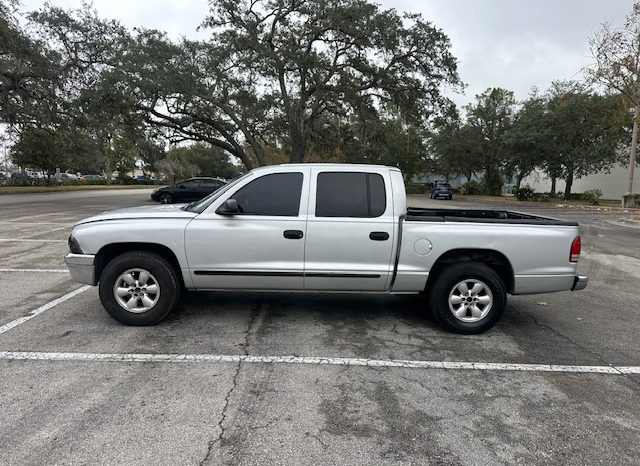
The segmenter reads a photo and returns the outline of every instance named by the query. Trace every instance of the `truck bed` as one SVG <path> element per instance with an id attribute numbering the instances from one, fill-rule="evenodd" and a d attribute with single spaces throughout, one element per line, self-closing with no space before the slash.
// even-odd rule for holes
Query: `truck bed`
<path id="1" fill-rule="evenodd" d="M 520 212 L 505 210 L 460 209 L 433 209 L 408 207 L 407 212 L 406 221 L 413 222 L 461 222 L 484 223 L 524 224 L 537 225 L 572 226 L 578 226 L 577 222 L 568 221 L 554 218 L 534 215 Z"/>

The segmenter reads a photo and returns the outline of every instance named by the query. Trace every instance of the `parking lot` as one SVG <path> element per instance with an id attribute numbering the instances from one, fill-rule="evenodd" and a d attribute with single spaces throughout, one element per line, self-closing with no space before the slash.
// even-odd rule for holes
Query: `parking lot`
<path id="1" fill-rule="evenodd" d="M 0 464 L 84 463 L 135 464 L 541 464 L 638 464 L 640 457 L 640 228 L 627 211 L 530 207 L 522 210 L 580 221 L 583 232 L 583 257 L 578 270 L 591 278 L 584 292 L 511 297 L 503 320 L 491 331 L 474 337 L 445 333 L 430 320 L 422 298 L 355 294 L 227 293 L 190 293 L 177 311 L 157 327 L 136 328 L 119 325 L 103 311 L 96 289 L 71 282 L 63 263 L 67 237 L 75 221 L 102 210 L 149 203 L 149 190 L 0 195 Z M 413 206 L 482 207 L 478 204 L 412 197 Z"/>

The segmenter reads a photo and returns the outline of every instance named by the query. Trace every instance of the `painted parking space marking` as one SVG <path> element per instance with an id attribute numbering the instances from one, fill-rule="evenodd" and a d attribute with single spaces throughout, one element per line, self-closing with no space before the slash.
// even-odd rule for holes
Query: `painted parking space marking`
<path id="1" fill-rule="evenodd" d="M 70 272 L 66 269 L 31 269 L 9 268 L 0 268 L 0 273 L 4 272 L 11 273 L 68 273 Z"/>
<path id="2" fill-rule="evenodd" d="M 70 299 L 91 288 L 93 288 L 89 285 L 85 285 L 58 298 L 45 304 L 30 312 L 26 315 L 16 319 L 4 325 L 0 326 L 0 335 L 26 322 L 48 310 Z"/>
<path id="3" fill-rule="evenodd" d="M 0 220 L 0 224 L 6 224 L 27 225 L 74 225 L 74 223 L 72 222 L 30 222 L 14 221 Z"/>
<path id="4" fill-rule="evenodd" d="M 0 242 L 28 242 L 51 243 L 67 243 L 67 240 L 57 240 L 43 239 L 21 238 L 0 238 Z"/>
<path id="5" fill-rule="evenodd" d="M 534 364 L 471 362 L 405 360 L 390 360 L 361 358 L 327 357 L 269 356 L 160 353 L 89 353 L 0 351 L 0 360 L 99 362 L 154 363 L 237 363 L 268 364 L 296 364 L 379 367 L 419 369 L 468 370 L 526 372 L 553 372 L 601 374 L 615 375 L 640 374 L 640 366 L 596 366 L 574 365 Z"/>

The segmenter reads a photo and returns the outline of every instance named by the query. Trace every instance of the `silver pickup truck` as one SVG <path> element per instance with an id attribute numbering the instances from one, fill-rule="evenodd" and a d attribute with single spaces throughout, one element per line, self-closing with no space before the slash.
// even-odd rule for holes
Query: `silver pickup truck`
<path id="1" fill-rule="evenodd" d="M 274 290 L 328 292 L 425 293 L 433 318 L 447 330 L 462 333 L 480 333 L 492 327 L 504 313 L 507 293 L 514 295 L 584 289 L 588 278 L 576 274 L 581 246 L 577 223 L 508 211 L 407 208 L 402 174 L 396 167 L 332 164 L 304 164 L 262 167 L 249 172 L 200 201 L 185 205 L 144 206 L 103 213 L 79 222 L 71 233 L 66 263 L 75 282 L 99 286 L 100 299 L 107 312 L 119 322 L 130 325 L 152 325 L 162 320 L 178 303 L 182 290 Z"/>

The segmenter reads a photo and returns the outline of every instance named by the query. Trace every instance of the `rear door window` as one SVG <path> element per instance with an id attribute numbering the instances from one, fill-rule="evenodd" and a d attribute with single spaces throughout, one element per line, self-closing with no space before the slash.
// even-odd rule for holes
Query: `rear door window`
<path id="1" fill-rule="evenodd" d="M 384 180 L 381 175 L 373 173 L 351 172 L 323 172 L 318 174 L 317 183 L 315 217 L 335 217 L 370 218 L 382 216 L 386 209 L 386 194 Z"/>

